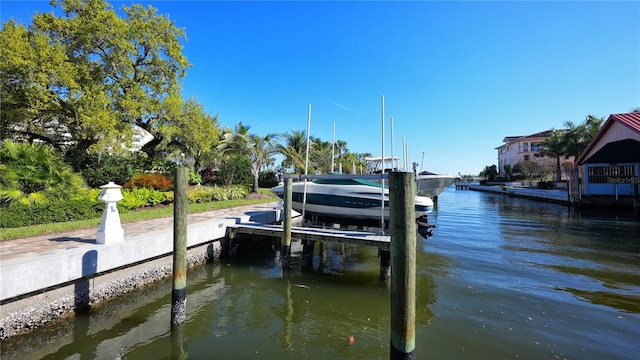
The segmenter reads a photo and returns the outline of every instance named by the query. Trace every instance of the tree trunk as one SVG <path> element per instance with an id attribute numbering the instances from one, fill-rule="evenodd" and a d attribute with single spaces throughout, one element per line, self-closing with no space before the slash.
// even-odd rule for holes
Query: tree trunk
<path id="1" fill-rule="evenodd" d="M 258 175 L 254 174 L 253 189 L 253 191 L 251 192 L 258 193 L 259 191 L 259 173 Z"/>

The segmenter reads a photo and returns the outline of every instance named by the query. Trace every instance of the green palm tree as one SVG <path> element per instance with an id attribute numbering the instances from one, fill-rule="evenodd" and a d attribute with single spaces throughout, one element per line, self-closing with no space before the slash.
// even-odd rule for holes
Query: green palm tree
<path id="1" fill-rule="evenodd" d="M 560 157 L 564 156 L 566 157 L 568 152 L 567 131 L 565 130 L 553 130 L 553 132 L 543 141 L 539 145 L 540 148 L 539 153 L 543 155 L 552 157 L 556 159 L 556 163 L 555 182 L 561 182 L 561 176 Z"/>
<path id="2" fill-rule="evenodd" d="M 305 132 L 292 129 L 290 133 L 286 133 L 282 134 L 284 140 L 284 144 L 278 144 L 277 147 L 278 152 L 286 158 L 283 161 L 283 166 L 293 166 L 293 173 L 301 174 L 304 170 L 306 153 L 306 139 Z"/>
<path id="3" fill-rule="evenodd" d="M 331 148 L 332 146 L 331 142 L 323 141 L 319 138 L 311 137 L 310 160 L 310 166 L 313 170 L 309 172 L 319 171 L 322 173 L 326 173 L 330 172 L 331 168 Z"/>
<path id="4" fill-rule="evenodd" d="M 246 126 L 240 122 L 232 129 L 227 127 L 222 134 L 221 140 L 218 146 L 218 149 L 222 155 L 227 155 L 231 153 L 244 155 L 248 155 L 248 148 L 250 140 L 249 135 L 250 126 Z"/>
<path id="5" fill-rule="evenodd" d="M 249 155 L 249 132 L 250 126 L 245 126 L 240 122 L 232 129 L 227 126 L 223 132 L 216 148 L 218 155 L 214 164 L 218 167 L 223 167 L 223 162 L 230 162 L 232 158 L 245 157 Z M 224 177 L 224 182 L 228 185 L 232 184 L 236 177 L 238 168 L 233 167 L 228 167 Z"/>
<path id="6" fill-rule="evenodd" d="M 252 173 L 254 177 L 253 188 L 253 192 L 256 193 L 259 191 L 259 178 L 260 172 L 263 168 L 265 166 L 273 161 L 272 156 L 278 152 L 276 146 L 276 134 L 268 134 L 263 137 L 254 134 L 250 134 L 248 137 L 248 153 L 251 163 Z"/>
<path id="7" fill-rule="evenodd" d="M 68 199 L 84 186 L 84 179 L 78 174 L 73 172 L 72 167 L 64 162 L 61 155 L 57 153 L 49 146 L 35 143 L 17 142 L 5 140 L 1 143 L 0 152 L 1 161 L 0 166 L 0 201 L 6 205 L 15 202 L 26 204 L 32 204 L 45 203 L 51 201 Z"/>

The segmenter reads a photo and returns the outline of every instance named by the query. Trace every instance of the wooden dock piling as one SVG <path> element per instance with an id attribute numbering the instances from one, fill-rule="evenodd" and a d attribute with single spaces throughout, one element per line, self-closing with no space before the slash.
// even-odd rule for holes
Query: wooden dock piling
<path id="1" fill-rule="evenodd" d="M 186 286 L 187 264 L 187 241 L 188 193 L 188 169 L 182 166 L 178 166 L 175 171 L 174 184 L 174 224 L 173 231 L 174 235 L 173 244 L 173 283 L 172 292 L 171 321 L 172 327 L 183 323 L 186 318 Z"/>
<path id="2" fill-rule="evenodd" d="M 391 325 L 390 360 L 403 359 L 415 359 L 415 318 L 416 274 L 416 230 L 414 200 L 415 188 L 414 174 L 409 172 L 390 172 L 389 177 L 389 195 L 390 213 L 389 228 L 391 236 L 391 244 L 390 248 L 391 258 Z"/>
<path id="3" fill-rule="evenodd" d="M 458 190 L 469 190 L 469 183 L 467 182 L 456 182 L 455 185 L 455 189 Z"/>
<path id="4" fill-rule="evenodd" d="M 286 178 L 284 182 L 284 211 L 283 228 L 281 252 L 282 268 L 291 269 L 291 247 L 292 211 L 292 178 Z"/>

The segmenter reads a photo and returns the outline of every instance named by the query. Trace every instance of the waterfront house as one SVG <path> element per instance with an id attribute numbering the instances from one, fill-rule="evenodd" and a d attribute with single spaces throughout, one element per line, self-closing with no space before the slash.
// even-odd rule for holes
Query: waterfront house
<path id="1" fill-rule="evenodd" d="M 596 135 L 576 160 L 576 164 L 583 167 L 583 178 L 582 199 L 583 203 L 609 203 L 614 202 L 624 204 L 638 204 L 638 184 L 640 176 L 640 113 L 634 113 L 611 114 Z"/>
<path id="2" fill-rule="evenodd" d="M 538 153 L 539 149 L 539 144 L 545 140 L 554 130 L 547 130 L 524 136 L 508 136 L 503 139 L 504 144 L 496 148 L 498 152 L 498 174 L 502 176 L 506 175 L 505 166 L 509 165 L 512 169 L 518 162 L 527 161 L 534 161 L 542 165 L 554 168 L 555 163 L 555 159 L 550 158 Z M 562 157 L 561 161 L 562 177 L 566 179 L 566 174 L 574 167 L 574 159 L 571 157 L 566 159 Z"/>

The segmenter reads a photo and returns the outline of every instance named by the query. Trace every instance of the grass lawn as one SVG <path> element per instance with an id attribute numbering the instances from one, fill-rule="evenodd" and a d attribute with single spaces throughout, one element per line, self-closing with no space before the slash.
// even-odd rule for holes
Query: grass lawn
<path id="1" fill-rule="evenodd" d="M 99 227 L 102 218 L 93 219 L 36 225 L 14 228 L 0 228 L 0 241 L 21 238 L 64 232 L 88 228 Z M 221 201 L 206 203 L 197 203 L 189 204 L 189 214 L 234 207 L 272 202 L 278 199 L 268 190 L 260 189 L 261 196 L 251 196 L 245 199 Z M 122 223 L 126 223 L 160 218 L 173 216 L 173 205 L 158 207 L 147 209 L 142 209 L 119 214 Z"/>

